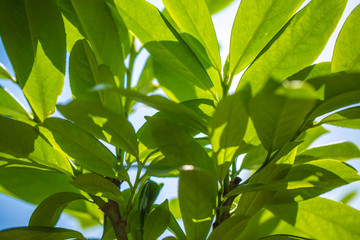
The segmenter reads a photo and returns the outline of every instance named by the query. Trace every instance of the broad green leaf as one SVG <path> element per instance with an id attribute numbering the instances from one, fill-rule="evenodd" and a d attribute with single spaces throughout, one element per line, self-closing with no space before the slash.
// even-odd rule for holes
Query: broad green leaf
<path id="1" fill-rule="evenodd" d="M 246 101 L 244 97 L 243 91 L 225 98 L 222 102 L 220 102 L 214 115 L 209 123 L 209 134 L 215 161 L 217 173 L 219 180 L 223 180 L 228 173 L 230 164 L 236 156 L 236 153 L 238 149 L 242 144 L 247 128 L 249 116 L 246 109 Z"/>
<path id="2" fill-rule="evenodd" d="M 291 76 L 286 79 L 290 80 L 306 80 L 331 74 L 331 62 L 323 62 L 321 63 L 315 64 L 305 68 Z"/>
<path id="3" fill-rule="evenodd" d="M 178 198 L 174 198 L 169 201 L 169 208 L 171 212 L 175 218 L 176 219 L 181 219 L 181 215 L 179 203 L 179 199 Z"/>
<path id="4" fill-rule="evenodd" d="M 288 173 L 291 167 L 294 162 L 297 150 L 298 143 L 295 142 L 286 144 L 279 152 L 274 159 L 273 159 L 259 171 L 258 171 L 248 180 L 248 184 L 254 184 L 259 183 L 266 184 L 275 181 L 283 179 Z M 257 213 L 262 207 L 268 203 L 275 194 L 275 192 L 269 191 L 265 192 L 251 192 L 242 194 L 239 200 L 237 209 L 236 210 L 236 215 L 242 215 L 251 216 Z"/>
<path id="5" fill-rule="evenodd" d="M 179 180 L 179 201 L 181 213 L 185 228 L 188 240 L 204 240 L 208 234 L 213 220 L 213 212 L 216 206 L 217 185 L 216 178 L 210 173 L 200 170 L 192 170 L 188 171 L 182 171 Z"/>
<path id="6" fill-rule="evenodd" d="M 181 240 L 187 240 L 187 239 L 184 233 L 182 228 L 181 228 L 179 224 L 176 220 L 174 216 L 171 213 L 170 220 L 168 226 L 168 230 L 172 232 L 176 237 L 176 239 Z"/>
<path id="7" fill-rule="evenodd" d="M 265 160 L 268 153 L 268 151 L 261 145 L 259 145 L 249 150 L 246 154 L 243 160 L 241 165 L 241 169 L 245 169 L 254 170 L 259 168 Z"/>
<path id="8" fill-rule="evenodd" d="M 359 223 L 360 225 L 360 212 L 344 204 L 321 198 L 317 198 L 297 203 L 281 204 L 273 204 L 266 207 L 277 216 L 298 228 L 308 234 L 312 237 L 318 239 L 358 239 L 360 236 Z"/>
<path id="9" fill-rule="evenodd" d="M 162 186 L 152 181 L 148 180 L 144 185 L 140 193 L 139 198 L 138 205 L 140 220 L 140 228 L 142 229 L 144 225 L 145 221 L 146 218 L 150 211 L 152 206 L 153 206 L 154 202 L 159 194 L 160 191 Z"/>
<path id="10" fill-rule="evenodd" d="M 283 234 L 276 234 L 278 235 L 273 235 L 261 238 L 258 240 L 311 240 L 313 239 L 307 238 L 306 238 L 298 236 Z"/>
<path id="11" fill-rule="evenodd" d="M 121 190 L 116 187 L 116 185 L 109 180 L 96 174 L 92 173 L 86 173 L 76 177 L 71 183 L 76 187 L 81 190 L 93 195 L 98 196 L 99 196 L 110 199 L 124 205 L 125 207 L 125 202 L 123 197 L 120 191 Z"/>
<path id="12" fill-rule="evenodd" d="M 70 184 L 71 177 L 63 174 L 32 169 L 16 168 L 10 168 L 0 167 L 0 192 L 29 203 L 37 205 L 47 197 L 58 192 L 69 192 L 80 193 L 80 191 Z M 70 204 L 64 211 L 80 220 L 84 227 L 98 224 L 103 217 L 103 213 L 97 206 L 92 203 L 82 201 L 78 201 Z"/>
<path id="13" fill-rule="evenodd" d="M 51 168 L 35 162 L 29 159 L 23 158 L 19 158 L 12 156 L 8 154 L 2 153 L 0 151 L 0 165 L 1 167 L 10 168 L 29 168 L 36 169 L 40 170 L 53 172 L 54 170 Z"/>
<path id="14" fill-rule="evenodd" d="M 214 172 L 214 166 L 212 161 L 206 152 L 201 145 L 194 140 L 183 128 L 172 122 L 163 118 L 154 116 L 152 117 L 145 117 L 150 126 L 152 136 L 162 154 L 176 167 L 179 167 L 183 165 L 193 165 L 194 167 L 209 171 L 210 172 Z"/>
<path id="15" fill-rule="evenodd" d="M 178 35 L 173 31 L 157 8 L 144 0 L 115 0 L 116 7 L 130 31 L 135 35 L 149 52 L 155 60 L 162 64 L 164 68 L 169 68 L 178 73 L 197 86 L 205 90 L 211 90 L 213 85 L 208 75 L 194 54 Z"/>
<path id="16" fill-rule="evenodd" d="M 170 219 L 170 214 L 169 209 L 168 202 L 166 199 L 163 203 L 158 206 L 153 210 L 152 210 L 146 218 L 144 225 L 144 235 L 143 233 L 144 240 L 150 240 L 157 239 L 166 229 L 169 223 Z"/>
<path id="17" fill-rule="evenodd" d="M 322 51 L 335 28 L 343 12 L 347 2 L 346 0 L 313 0 L 293 17 L 281 34 L 267 50 L 256 61 L 244 74 L 237 88 L 241 88 L 250 83 L 253 94 L 259 92 L 270 78 L 280 81 L 308 66 L 313 63 Z"/>
<path id="18" fill-rule="evenodd" d="M 0 64 L 0 78 L 5 79 L 9 79 L 15 81 L 15 80 L 8 72 L 5 66 L 1 63 Z"/>
<path id="19" fill-rule="evenodd" d="M 191 48 L 203 64 L 205 66 L 213 65 L 221 74 L 221 63 L 219 50 L 219 46 L 214 28 L 208 8 L 206 4 L 205 0 L 190 1 L 186 0 L 164 0 L 165 7 L 168 11 L 181 31 L 181 35 L 184 40 Z"/>
<path id="20" fill-rule="evenodd" d="M 120 115 L 113 113 L 97 103 L 81 99 L 77 99 L 66 105 L 59 105 L 57 106 L 60 112 L 67 118 L 75 122 L 75 123 L 86 131 L 90 133 L 95 137 L 101 139 L 122 149 L 137 157 L 138 153 L 138 149 L 137 138 L 133 127 L 126 118 Z"/>
<path id="21" fill-rule="evenodd" d="M 117 77 L 117 85 L 123 87 L 125 69 L 123 61 L 124 57 L 122 43 L 119 31 L 117 27 L 114 19 L 107 4 L 102 0 L 92 0 L 91 2 L 84 0 L 60 0 L 58 4 L 64 15 L 79 31 L 84 36 L 88 39 L 99 64 L 104 64 L 108 66 L 113 74 Z"/>
<path id="22" fill-rule="evenodd" d="M 155 81 L 154 65 L 154 61 L 152 57 L 150 56 L 147 60 L 140 76 L 137 85 L 135 86 L 135 90 L 140 93 L 145 95 L 154 91 L 158 88 L 153 82 L 154 79 Z"/>
<path id="23" fill-rule="evenodd" d="M 25 123 L 10 119 L 0 116 L 0 130 L 1 134 L 0 141 L 0 151 L 13 156 L 21 158 L 27 158 L 33 161 L 69 175 L 73 174 L 72 168 L 69 161 L 64 154 L 54 149 L 40 133 L 38 129 Z"/>
<path id="24" fill-rule="evenodd" d="M 105 65 L 98 65 L 93 52 L 90 46 L 86 40 L 78 40 L 71 51 L 69 62 L 69 68 L 70 84 L 73 98 L 78 99 L 88 99 L 100 103 L 108 109 L 120 114 L 122 113 L 122 101 L 120 96 L 113 92 L 92 92 L 90 91 L 95 85 L 103 83 L 116 87 L 116 84 L 113 76 L 109 68 Z"/>
<path id="25" fill-rule="evenodd" d="M 249 217 L 245 216 L 233 216 L 222 223 L 212 231 L 208 239 L 209 240 L 219 240 L 236 239 L 240 235 L 242 231 L 245 227 L 249 220 Z"/>
<path id="26" fill-rule="evenodd" d="M 343 127 L 358 129 L 360 128 L 360 107 L 353 107 L 335 113 L 323 119 L 318 123 L 315 124 L 317 125 L 324 124 L 328 124 Z"/>
<path id="27" fill-rule="evenodd" d="M 298 152 L 300 153 L 307 149 L 314 141 L 323 135 L 330 132 L 321 126 L 319 126 L 317 127 L 308 129 L 300 135 L 297 139 L 297 141 L 301 141 L 302 142 L 299 146 L 298 148 Z"/>
<path id="28" fill-rule="evenodd" d="M 336 42 L 333 55 L 331 68 L 332 72 L 350 71 L 355 72 L 355 71 L 359 72 L 360 70 L 360 27 L 358 23 L 360 20 L 360 6 L 357 6 L 350 15 L 349 15 L 340 32 Z"/>
<path id="29" fill-rule="evenodd" d="M 250 64 L 266 45 L 286 23 L 293 16 L 304 0 L 286 1 L 288 0 L 279 0 L 261 1 L 243 0 L 240 4 L 236 17 L 234 21 L 231 36 L 231 41 L 229 57 L 229 73 L 233 76 L 243 70 L 246 66 Z"/>
<path id="30" fill-rule="evenodd" d="M 322 159 L 332 159 L 336 160 L 345 161 L 350 160 L 356 158 L 360 158 L 360 151 L 358 147 L 353 143 L 349 142 L 342 142 L 344 143 L 339 143 L 326 145 L 308 149 L 302 152 L 297 156 L 296 161 L 297 163 L 304 162 L 311 160 Z"/>
<path id="31" fill-rule="evenodd" d="M 225 8 L 233 2 L 235 1 L 233 0 L 205 0 L 206 3 L 211 14 L 214 14 Z"/>
<path id="32" fill-rule="evenodd" d="M 77 200 L 87 200 L 87 198 L 80 194 L 71 192 L 59 192 L 61 193 L 56 193 L 50 196 L 40 203 L 34 211 L 31 216 L 28 226 L 31 227 L 54 227 L 59 219 L 61 214 L 66 206 L 71 202 Z"/>
<path id="33" fill-rule="evenodd" d="M 23 0 L 8 0 L 0 2 L 0 21 L 1 37 L 16 74 L 16 78 L 22 88 L 27 99 L 41 121 L 54 112 L 57 99 L 62 90 L 64 79 L 65 68 L 66 46 L 65 34 L 63 21 L 60 13 L 54 1 L 49 1 L 35 0 L 31 1 Z"/>
<path id="34" fill-rule="evenodd" d="M 40 239 L 45 240 L 60 240 L 71 239 L 86 240 L 86 238 L 79 232 L 73 230 L 61 228 L 45 227 L 21 227 L 17 228 L 7 229 L 0 232 L 0 239 L 5 240 L 36 240 Z"/>
<path id="35" fill-rule="evenodd" d="M 294 82 L 286 82 L 278 87 L 273 82 L 269 82 L 266 87 L 251 100 L 249 108 L 250 114 L 259 138 L 264 146 L 269 151 L 274 151 L 278 149 L 286 143 L 294 139 L 294 138 L 298 132 L 303 120 L 315 104 L 316 94 L 310 85 L 298 81 Z"/>
<path id="36" fill-rule="evenodd" d="M 128 179 L 128 175 L 124 169 L 117 174 L 115 170 L 117 166 L 118 162 L 114 155 L 102 144 L 92 136 L 71 122 L 69 121 L 57 118 L 49 118 L 44 121 L 43 125 L 40 126 L 40 132 L 46 136 L 55 149 L 63 152 L 71 159 L 83 167 L 91 171 L 111 177 L 117 177 L 123 180 Z"/>
<path id="37" fill-rule="evenodd" d="M 0 88 L 0 114 L 6 116 L 11 117 L 14 119 L 29 121 L 31 118 L 30 116 L 23 107 L 21 103 L 15 98 L 15 96 L 5 89 L 1 87 Z"/>
<path id="38" fill-rule="evenodd" d="M 186 81 L 186 78 L 185 78 L 171 69 L 165 68 L 159 63 L 155 60 L 153 60 L 154 73 L 161 87 L 170 99 L 177 102 L 190 100 L 195 99 L 203 98 L 208 99 L 213 99 L 209 92 L 202 89 L 190 82 Z"/>

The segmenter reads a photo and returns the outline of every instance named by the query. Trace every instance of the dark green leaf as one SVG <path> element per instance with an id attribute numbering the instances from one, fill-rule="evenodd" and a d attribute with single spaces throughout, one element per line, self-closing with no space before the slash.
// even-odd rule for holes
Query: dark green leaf
<path id="1" fill-rule="evenodd" d="M 0 78 L 5 79 L 10 79 L 14 81 L 16 80 L 8 73 L 8 72 L 5 66 L 1 63 L 0 64 Z"/>
<path id="2" fill-rule="evenodd" d="M 360 232 L 359 228 L 360 220 L 360 212 L 344 204 L 321 198 L 317 198 L 297 203 L 281 204 L 273 204 L 266 207 L 277 216 L 283 219 L 297 228 L 317 239 L 356 239 L 360 238 Z"/>
<path id="3" fill-rule="evenodd" d="M 170 214 L 169 209 L 168 202 L 166 199 L 162 204 L 158 206 L 153 210 L 152 210 L 146 218 L 144 225 L 144 240 L 150 240 L 157 239 L 166 229 L 169 223 L 170 219 Z"/>
<path id="4" fill-rule="evenodd" d="M 79 232 L 73 230 L 60 228 L 46 227 L 22 227 L 18 228 L 7 229 L 0 232 L 0 239 L 5 240 L 40 240 L 38 239 L 45 240 L 60 240 L 71 239 L 86 240 L 83 235 Z"/>
<path id="5" fill-rule="evenodd" d="M 335 125 L 335 126 L 351 128 L 358 129 L 360 128 L 360 107 L 353 107 L 335 113 L 323 119 L 318 123 L 316 123 L 316 125 L 325 124 Z"/>
<path id="6" fill-rule="evenodd" d="M 231 37 L 231 41 L 229 57 L 229 70 L 231 75 L 234 76 L 250 64 L 266 45 L 285 24 L 289 20 L 304 1 L 304 0 L 289 1 L 285 0 L 255 1 L 251 0 L 243 0 L 240 4 L 233 26 Z"/>
<path id="7" fill-rule="evenodd" d="M 17 0 L 8 0 L 0 2 L 0 21 L 1 37 L 16 74 L 16 78 L 23 90 L 26 97 L 39 119 L 43 121 L 48 116 L 52 114 L 55 110 L 56 101 L 62 90 L 64 79 L 65 68 L 66 46 L 64 24 L 61 15 L 56 6 L 54 1 L 49 1 L 35 0 L 31 1 Z"/>
<path id="8" fill-rule="evenodd" d="M 169 231 L 170 231 L 175 235 L 178 240 L 187 240 L 187 239 L 182 229 L 179 225 L 172 213 L 170 219 L 168 226 Z"/>
<path id="9" fill-rule="evenodd" d="M 133 127 L 126 118 L 120 115 L 113 113 L 97 103 L 85 100 L 79 99 L 73 101 L 66 105 L 58 105 L 58 109 L 64 116 L 73 121 L 79 126 L 96 137 L 127 151 L 131 154 L 137 157 L 138 153 L 138 149 L 137 138 Z"/>
<path id="10" fill-rule="evenodd" d="M 238 88 L 241 88 L 250 83 L 253 94 L 259 92 L 265 85 L 269 79 L 274 79 L 280 81 L 308 66 L 313 63 L 322 51 L 335 28 L 343 12 L 347 2 L 346 0 L 313 0 L 293 17 L 282 33 L 270 47 L 267 51 L 262 54 L 250 68 L 246 71 L 241 80 Z"/>
<path id="11" fill-rule="evenodd" d="M 188 170 L 180 172 L 179 187 L 179 201 L 181 213 L 187 235 L 187 240 L 204 240 L 208 234 L 212 223 L 213 216 L 213 212 L 216 206 L 217 186 L 216 178 L 210 173 L 200 170 Z"/>
<path id="12" fill-rule="evenodd" d="M 99 196 L 110 199 L 119 203 L 126 205 L 123 197 L 120 191 L 116 186 L 116 185 L 109 180 L 96 174 L 92 173 L 86 173 L 76 177 L 73 182 L 71 182 L 73 185 L 79 189 L 84 191 L 92 195 Z"/>
<path id="13" fill-rule="evenodd" d="M 10 119 L 0 116 L 0 130 L 1 134 L 0 141 L 0 151 L 13 156 L 21 158 L 27 158 L 35 162 L 52 168 L 69 175 L 73 174 L 72 168 L 69 161 L 64 154 L 54 149 L 40 133 L 38 129 L 25 123 Z"/>
<path id="14" fill-rule="evenodd" d="M 358 23 L 360 22 L 360 6 L 357 6 L 349 16 L 343 26 L 340 32 L 335 45 L 331 68 L 332 72 L 350 71 L 354 72 L 356 71 L 360 71 L 360 27 Z"/>
<path id="15" fill-rule="evenodd" d="M 5 89 L 1 87 L 0 88 L 0 113 L 5 116 L 11 117 L 15 119 L 27 121 L 31 120 L 31 118 L 29 115 L 18 100 L 9 92 Z"/>
<path id="16" fill-rule="evenodd" d="M 77 193 L 69 192 L 59 192 L 61 193 L 56 193 L 50 196 L 40 203 L 32 214 L 29 223 L 28 227 L 54 227 L 58 220 L 65 207 L 71 202 L 77 200 L 88 200 L 82 195 Z"/>
<path id="17" fill-rule="evenodd" d="M 146 217 L 149 213 L 153 204 L 157 197 L 160 191 L 161 187 L 160 185 L 152 181 L 148 180 L 144 185 L 140 193 L 138 205 L 140 218 L 141 230 L 143 226 L 146 218 Z"/>
<path id="18" fill-rule="evenodd" d="M 220 240 L 237 239 L 237 238 L 245 227 L 249 220 L 249 217 L 245 216 L 235 216 L 228 219 L 224 222 L 219 225 L 216 229 L 212 231 L 208 239 L 209 240 Z"/>

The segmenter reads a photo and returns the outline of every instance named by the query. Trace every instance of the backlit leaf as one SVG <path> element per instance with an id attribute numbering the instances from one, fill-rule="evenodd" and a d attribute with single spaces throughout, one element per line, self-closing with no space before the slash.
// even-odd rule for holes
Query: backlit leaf
<path id="1" fill-rule="evenodd" d="M 335 113 L 328 116 L 323 119 L 318 123 L 315 124 L 328 124 L 343 127 L 358 129 L 360 128 L 360 107 L 353 107 Z"/>
<path id="2" fill-rule="evenodd" d="M 0 112 L 2 115 L 11 117 L 15 119 L 28 121 L 32 119 L 31 118 L 30 116 L 23 107 L 20 102 L 16 99 L 14 95 L 13 95 L 5 89 L 0 87 Z"/>
<path id="3" fill-rule="evenodd" d="M 86 238 L 79 232 L 73 230 L 61 228 L 45 227 L 22 227 L 18 228 L 7 229 L 0 232 L 0 238 L 3 240 L 25 240 L 23 239 L 32 240 L 36 240 L 40 239 L 45 240 L 58 240 L 73 239 L 86 240 Z"/>
<path id="4" fill-rule="evenodd" d="M 158 206 L 152 211 L 150 213 L 147 217 L 144 224 L 144 240 L 150 240 L 157 239 L 166 229 L 169 223 L 170 219 L 170 214 L 169 209 L 168 202 L 166 199 L 163 203 Z"/>

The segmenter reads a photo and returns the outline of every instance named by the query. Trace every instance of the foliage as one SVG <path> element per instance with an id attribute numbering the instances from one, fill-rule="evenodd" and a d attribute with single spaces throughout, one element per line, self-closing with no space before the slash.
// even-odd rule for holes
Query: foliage
<path id="1" fill-rule="evenodd" d="M 331 62 L 314 64 L 338 23 L 347 4 L 347 0 L 313 0 L 299 10 L 304 1 L 271 0 L 265 1 L 242 0 L 233 25 L 229 54 L 225 63 L 221 63 L 218 40 L 210 16 L 233 1 L 207 0 L 162 0 L 166 8 L 162 11 L 144 0 L 1 0 L 0 5 L 0 32 L 2 41 L 15 73 L 14 77 L 0 64 L 0 78 L 8 79 L 21 88 L 31 109 L 28 113 L 9 91 L 0 87 L 0 192 L 37 205 L 28 226 L 1 231 L 0 239 L 84 239 L 82 234 L 73 230 L 54 228 L 63 210 L 77 218 L 84 227 L 103 224 L 103 240 L 118 239 L 149 240 L 159 238 L 167 228 L 174 235 L 168 239 L 192 240 L 251 239 L 360 239 L 360 212 L 342 203 L 324 199 L 320 195 L 338 187 L 360 180 L 359 173 L 345 161 L 360 157 L 360 151 L 354 144 L 347 142 L 309 149 L 310 144 L 326 132 L 321 125 L 326 124 L 360 129 L 360 108 L 352 104 L 360 104 L 360 6 L 356 7 L 344 24 L 337 40 Z M 154 182 L 152 177 L 175 177 L 179 179 L 178 199 L 155 203 L 163 185 Z M 146 117 L 146 123 L 136 132 L 129 119 L 137 102 L 159 110 L 154 116 Z M 67 53 L 69 57 L 69 77 L 73 100 L 68 104 L 57 105 L 57 99 L 63 88 Z M 139 79 L 134 79 L 134 66 L 140 52 L 146 49 L 150 54 Z M 246 68 L 234 94 L 229 90 L 235 76 Z M 239 179 L 242 170 L 252 171 L 249 179 Z M 160 87 L 167 96 L 160 96 L 152 93 Z M 52 117 L 56 107 L 64 118 Z M 137 171 L 136 177 L 129 177 L 131 168 Z M 116 150 L 112 153 L 104 144 L 113 146 Z M 185 228 L 178 224 L 181 218 Z M 152 83 L 155 78 L 160 85 Z"/>

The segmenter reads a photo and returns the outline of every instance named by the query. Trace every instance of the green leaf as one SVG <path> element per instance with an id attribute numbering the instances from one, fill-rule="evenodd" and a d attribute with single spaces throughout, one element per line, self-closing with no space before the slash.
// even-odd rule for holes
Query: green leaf
<path id="1" fill-rule="evenodd" d="M 164 68 L 169 68 L 178 73 L 197 86 L 205 90 L 211 90 L 213 85 L 209 77 L 197 58 L 188 46 L 183 41 L 173 30 L 168 24 L 156 7 L 143 0 L 115 0 L 116 7 L 130 31 L 135 35 L 149 52 L 155 60 L 162 64 Z"/>
<path id="2" fill-rule="evenodd" d="M 335 113 L 328 116 L 321 120 L 320 122 L 316 123 L 316 125 L 325 124 L 335 125 L 335 126 L 351 128 L 358 129 L 360 128 L 360 107 L 353 107 Z"/>
<path id="3" fill-rule="evenodd" d="M 18 0 L 13 1 L 1 1 L 0 6 L 0 21 L 1 37 L 16 74 L 16 78 L 30 104 L 41 121 L 54 112 L 57 99 L 62 90 L 64 80 L 66 49 L 66 40 L 63 21 L 60 13 L 54 1 L 48 1 L 36 0 L 32 1 Z"/>
<path id="4" fill-rule="evenodd" d="M 82 195 L 77 193 L 67 192 L 59 192 L 61 193 L 56 193 L 50 196 L 40 203 L 32 214 L 29 223 L 28 227 L 54 227 L 59 219 L 61 214 L 66 206 L 71 202 L 77 200 L 87 200 L 87 198 Z"/>
<path id="5" fill-rule="evenodd" d="M 5 89 L 1 87 L 0 88 L 0 111 L 1 115 L 12 117 L 14 119 L 27 121 L 31 120 L 31 118 L 21 104 L 15 97 L 15 96 Z"/>
<path id="6" fill-rule="evenodd" d="M 359 149 L 354 143 L 350 142 L 345 142 L 341 143 L 331 144 L 328 145 L 312 148 L 306 150 L 298 154 L 297 158 L 296 159 L 296 163 L 305 162 L 310 160 L 325 159 L 332 159 L 336 160 L 345 161 L 350 160 L 356 158 L 360 158 L 360 151 Z"/>
<path id="7" fill-rule="evenodd" d="M 313 0 L 294 16 L 278 38 L 274 42 L 248 69 L 243 76 L 237 88 L 241 88 L 250 83 L 253 94 L 259 92 L 270 78 L 280 81 L 308 66 L 313 63 L 322 51 L 335 28 L 343 12 L 347 2 L 346 0 Z"/>
<path id="8" fill-rule="evenodd" d="M 305 68 L 291 76 L 286 79 L 291 80 L 302 80 L 306 81 L 306 80 L 318 77 L 325 76 L 331 74 L 331 62 L 321 62 L 323 63 L 314 64 Z"/>
<path id="9" fill-rule="evenodd" d="M 233 0 L 205 0 L 209 10 L 211 14 L 214 14 L 225 8 L 233 2 L 235 1 Z"/>
<path id="10" fill-rule="evenodd" d="M 259 168 L 265 160 L 268 153 L 268 151 L 261 145 L 259 145 L 251 149 L 247 152 L 241 164 L 241 169 L 245 169 L 254 170 Z"/>
<path id="11" fill-rule="evenodd" d="M 170 219 L 168 226 L 168 230 L 172 232 L 176 237 L 179 240 L 187 240 L 187 239 L 182 229 L 179 225 L 172 213 Z"/>
<path id="12" fill-rule="evenodd" d="M 356 71 L 360 71 L 360 37 L 359 39 L 360 32 L 360 28 L 358 23 L 360 20 L 360 6 L 357 6 L 350 15 L 349 15 L 340 32 L 336 42 L 333 55 L 331 68 L 332 72 L 350 71 L 354 72 Z"/>
<path id="13" fill-rule="evenodd" d="M 169 209 L 168 202 L 166 199 L 162 204 L 158 206 L 153 210 L 150 213 L 146 218 L 144 225 L 144 240 L 150 240 L 157 239 L 166 229 L 169 223 L 170 219 L 170 214 Z"/>
<path id="14" fill-rule="evenodd" d="M 86 240 L 86 238 L 79 232 L 73 230 L 61 228 L 45 227 L 21 227 L 17 228 L 7 229 L 0 232 L 0 238 L 3 240 L 36 240 L 40 239 L 45 240 L 58 240 L 73 239 Z"/>
<path id="15" fill-rule="evenodd" d="M 116 186 L 116 185 L 109 180 L 96 174 L 92 173 L 86 173 L 76 177 L 73 182 L 71 182 L 74 186 L 81 190 L 93 195 L 102 197 L 110 199 L 119 203 L 122 204 L 126 205 L 123 197 L 120 191 Z"/>
<path id="16" fill-rule="evenodd" d="M 236 239 L 240 235 L 242 231 L 246 226 L 249 220 L 249 217 L 245 216 L 233 216 L 222 223 L 212 231 L 208 239 L 209 240 L 219 240 Z"/>
<path id="17" fill-rule="evenodd" d="M 250 115 L 252 119 L 260 140 L 266 149 L 271 152 L 276 150 L 283 146 L 287 142 L 291 141 L 296 135 L 305 117 L 315 104 L 316 94 L 310 85 L 297 81 L 295 82 L 286 82 L 277 88 L 278 85 L 272 82 L 268 82 L 267 86 L 252 99 L 250 103 Z"/>
<path id="18" fill-rule="evenodd" d="M 0 151 L 16 157 L 27 158 L 35 162 L 49 167 L 72 176 L 73 172 L 70 163 L 64 154 L 54 149 L 40 133 L 38 129 L 25 123 L 10 119 L 0 116 L 0 132 L 2 133 L 0 139 Z"/>
<path id="19" fill-rule="evenodd" d="M 246 101 L 243 92 L 239 92 L 224 99 L 219 104 L 214 115 L 209 123 L 209 134 L 213 152 L 214 154 L 216 169 L 219 180 L 223 180 L 228 173 L 230 164 L 236 156 L 237 151 L 243 141 L 247 128 L 249 116 L 246 109 Z"/>
<path id="20" fill-rule="evenodd" d="M 205 0 L 192 1 L 180 0 L 165 0 L 164 5 L 174 20 L 181 31 L 181 35 L 184 40 L 191 48 L 203 64 L 212 65 L 216 68 L 218 72 L 221 72 L 221 63 L 219 50 L 219 46 L 214 28 L 208 8 L 206 4 Z"/>
<path id="21" fill-rule="evenodd" d="M 183 128 L 172 122 L 166 119 L 155 116 L 151 117 L 145 117 L 150 126 L 152 136 L 162 154 L 176 167 L 180 167 L 183 165 L 193 165 L 193 166 L 210 172 L 214 172 L 214 168 L 212 160 L 209 157 L 207 153 L 200 144 L 195 141 Z"/>
<path id="22" fill-rule="evenodd" d="M 216 178 L 210 173 L 200 170 L 193 170 L 189 171 L 182 171 L 180 175 L 179 184 L 179 201 L 181 213 L 187 235 L 187 240 L 201 240 L 206 239 L 212 223 L 213 216 L 213 212 L 216 206 L 217 186 Z"/>
<path id="23" fill-rule="evenodd" d="M 43 124 L 40 128 L 40 132 L 44 134 L 51 143 L 55 149 L 64 152 L 68 157 L 88 170 L 111 177 L 118 177 L 123 180 L 129 179 L 125 170 L 120 171 L 118 176 L 114 169 L 118 166 L 118 162 L 114 155 L 102 144 L 92 136 L 71 122 L 69 121 L 57 118 L 50 118 L 45 120 Z"/>
<path id="24" fill-rule="evenodd" d="M 313 240 L 309 238 L 306 238 L 298 236 L 282 234 L 275 234 L 277 235 L 273 235 L 261 238 L 258 240 L 264 240 L 262 239 L 267 240 Z"/>
<path id="25" fill-rule="evenodd" d="M 154 62 L 152 57 L 150 56 L 147 60 L 140 76 L 137 84 L 135 87 L 136 91 L 140 93 L 145 95 L 154 91 L 157 89 L 157 86 L 153 84 L 153 80 L 155 79 L 154 66 Z"/>
<path id="26" fill-rule="evenodd" d="M 137 138 L 133 127 L 124 116 L 113 113 L 97 103 L 81 99 L 77 99 L 66 105 L 58 105 L 59 111 L 67 118 L 75 122 L 75 123 L 86 131 L 90 133 L 95 137 L 103 140 L 120 148 L 125 150 L 136 157 L 138 154 L 138 149 Z"/>
<path id="27" fill-rule="evenodd" d="M 302 152 L 308 148 L 314 141 L 323 135 L 330 132 L 321 126 L 319 126 L 317 127 L 308 129 L 300 135 L 297 139 L 297 141 L 301 141 L 302 142 L 299 146 L 298 148 L 298 152 Z"/>
<path id="28" fill-rule="evenodd" d="M 108 66 L 113 74 L 117 77 L 117 85 L 123 87 L 125 68 L 123 61 L 124 57 L 122 43 L 119 31 L 117 27 L 114 19 L 107 4 L 102 0 L 94 0 L 90 2 L 83 0 L 60 0 L 58 4 L 66 18 L 78 29 L 80 33 L 88 39 L 92 47 L 97 60 L 99 64 L 104 64 Z"/>
<path id="29" fill-rule="evenodd" d="M 259 1 L 246 0 L 241 2 L 236 17 L 234 21 L 231 36 L 231 41 L 229 57 L 229 70 L 231 75 L 234 76 L 250 64 L 266 45 L 292 17 L 303 2 L 304 0 L 289 1 L 283 0 Z"/>
<path id="30" fill-rule="evenodd" d="M 86 99 L 94 101 L 101 104 L 110 110 L 116 113 L 122 114 L 122 101 L 120 96 L 113 92 L 91 92 L 90 89 L 96 85 L 101 83 L 105 83 L 110 85 L 116 87 L 116 83 L 110 69 L 105 65 L 98 65 L 93 52 L 90 46 L 86 40 L 78 40 L 75 44 L 71 51 L 69 62 L 69 68 L 70 84 L 73 98 L 78 99 Z"/>
<path id="31" fill-rule="evenodd" d="M 5 66 L 1 63 L 0 64 L 0 78 L 5 79 L 9 79 L 15 81 L 16 81 L 8 72 Z"/>
<path id="32" fill-rule="evenodd" d="M 159 194 L 160 190 L 162 186 L 152 181 L 148 180 L 144 185 L 140 193 L 139 198 L 138 206 L 140 219 L 140 228 L 143 229 L 143 226 L 145 222 L 145 220 L 150 211 L 153 204 Z"/>
<path id="33" fill-rule="evenodd" d="M 266 207 L 277 216 L 313 237 L 317 239 L 358 239 L 360 236 L 360 231 L 358 227 L 360 223 L 360 212 L 344 204 L 321 198 L 317 198 L 297 203 L 281 204 L 273 204 Z"/>

